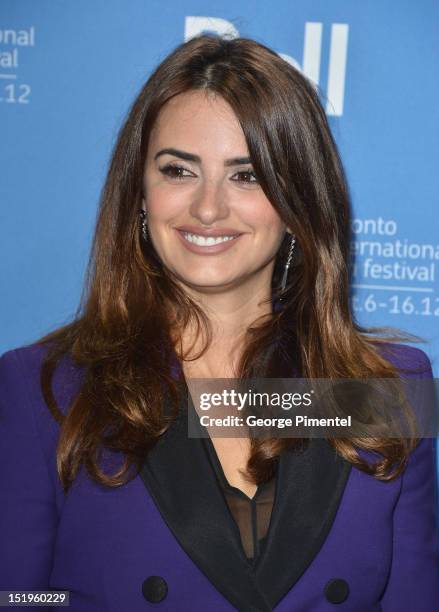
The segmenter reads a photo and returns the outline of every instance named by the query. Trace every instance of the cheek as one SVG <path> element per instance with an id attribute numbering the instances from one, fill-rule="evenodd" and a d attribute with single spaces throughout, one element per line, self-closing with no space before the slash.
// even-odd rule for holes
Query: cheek
<path id="1" fill-rule="evenodd" d="M 268 203 L 254 210 L 253 222 L 255 227 L 259 228 L 260 232 L 258 233 L 262 234 L 272 242 L 275 242 L 282 237 L 286 229 L 285 225 L 276 211 L 269 202 Z"/>
<path id="2" fill-rule="evenodd" d="M 243 203 L 242 210 L 245 214 L 249 222 L 255 226 L 272 226 L 277 228 L 282 227 L 282 221 L 276 210 L 260 189 L 258 192 L 249 196 Z"/>
<path id="3" fill-rule="evenodd" d="M 147 192 L 146 202 L 150 223 L 167 221 L 171 220 L 181 213 L 184 208 L 183 198 L 179 197 L 175 190 L 163 188 L 164 187 L 151 187 Z"/>
<path id="4" fill-rule="evenodd" d="M 259 234 L 261 239 L 259 242 L 261 250 L 264 249 L 273 252 L 277 252 L 285 236 L 286 227 L 277 212 L 271 207 L 271 209 L 266 211 L 261 220 L 261 228 L 264 228 Z"/>

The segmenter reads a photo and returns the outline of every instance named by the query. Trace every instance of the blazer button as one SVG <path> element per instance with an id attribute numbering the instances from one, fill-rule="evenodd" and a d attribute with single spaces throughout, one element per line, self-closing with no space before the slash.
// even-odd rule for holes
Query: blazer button
<path id="1" fill-rule="evenodd" d="M 166 596 L 168 591 L 168 587 L 166 581 L 160 576 L 150 576 L 145 579 L 142 585 L 142 593 L 146 600 L 153 603 L 157 603 L 163 600 Z"/>
<path id="2" fill-rule="evenodd" d="M 349 586 L 346 580 L 339 578 L 335 578 L 328 581 L 326 585 L 324 590 L 326 598 L 330 603 L 338 604 L 344 602 L 347 598 L 349 594 Z"/>

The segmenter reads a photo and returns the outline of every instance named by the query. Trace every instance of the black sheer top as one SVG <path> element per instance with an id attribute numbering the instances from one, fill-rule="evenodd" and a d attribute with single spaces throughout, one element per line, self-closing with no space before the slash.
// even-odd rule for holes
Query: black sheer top
<path id="1" fill-rule="evenodd" d="M 225 475 L 214 446 L 210 438 L 202 438 L 216 478 L 222 491 L 229 510 L 239 530 L 242 546 L 250 564 L 255 564 L 261 555 L 264 548 L 269 527 L 274 500 L 277 481 L 277 473 L 268 481 L 259 485 L 252 499 L 239 489 L 229 484 Z"/>

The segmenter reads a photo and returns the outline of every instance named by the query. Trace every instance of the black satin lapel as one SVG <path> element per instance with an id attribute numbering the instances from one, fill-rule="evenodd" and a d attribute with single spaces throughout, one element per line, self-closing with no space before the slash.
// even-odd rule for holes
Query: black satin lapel
<path id="1" fill-rule="evenodd" d="M 280 457 L 274 508 L 267 538 L 266 547 L 255 569 L 259 585 L 273 607 L 277 604 L 295 584 L 321 548 L 335 518 L 352 465 L 337 455 L 326 439 L 309 439 L 309 446 L 299 453 L 284 451 Z"/>
<path id="2" fill-rule="evenodd" d="M 221 593 L 241 612 L 270 612 L 271 607 L 262 592 L 242 549 L 237 528 L 228 512 L 227 506 L 219 486 L 214 477 L 202 439 L 188 437 L 188 422 L 186 410 L 180 408 L 181 414 L 150 452 L 141 470 L 140 475 L 167 525 L 188 555 Z"/>

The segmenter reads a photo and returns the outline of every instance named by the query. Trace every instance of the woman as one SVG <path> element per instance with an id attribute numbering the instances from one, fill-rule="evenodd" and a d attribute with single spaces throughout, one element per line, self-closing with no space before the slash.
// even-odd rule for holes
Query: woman
<path id="1" fill-rule="evenodd" d="M 439 556 L 436 531 L 434 446 L 432 439 L 327 439 L 188 438 L 185 382 L 191 378 L 302 377 L 432 377 L 431 365 L 424 351 L 397 342 L 408 335 L 365 336 L 381 330 L 361 328 L 353 319 L 348 300 L 349 200 L 342 166 L 314 87 L 296 70 L 268 48 L 247 38 L 228 40 L 205 35 L 178 46 L 155 70 L 135 101 L 117 141 L 102 196 L 84 297 L 74 321 L 31 345 L 6 352 L 1 359 L 2 446 L 1 453 L 1 589 L 61 589 L 70 591 L 70 609 L 77 611 L 164 610 L 327 611 L 337 604 L 346 611 L 432 611 L 439 600 Z"/>

